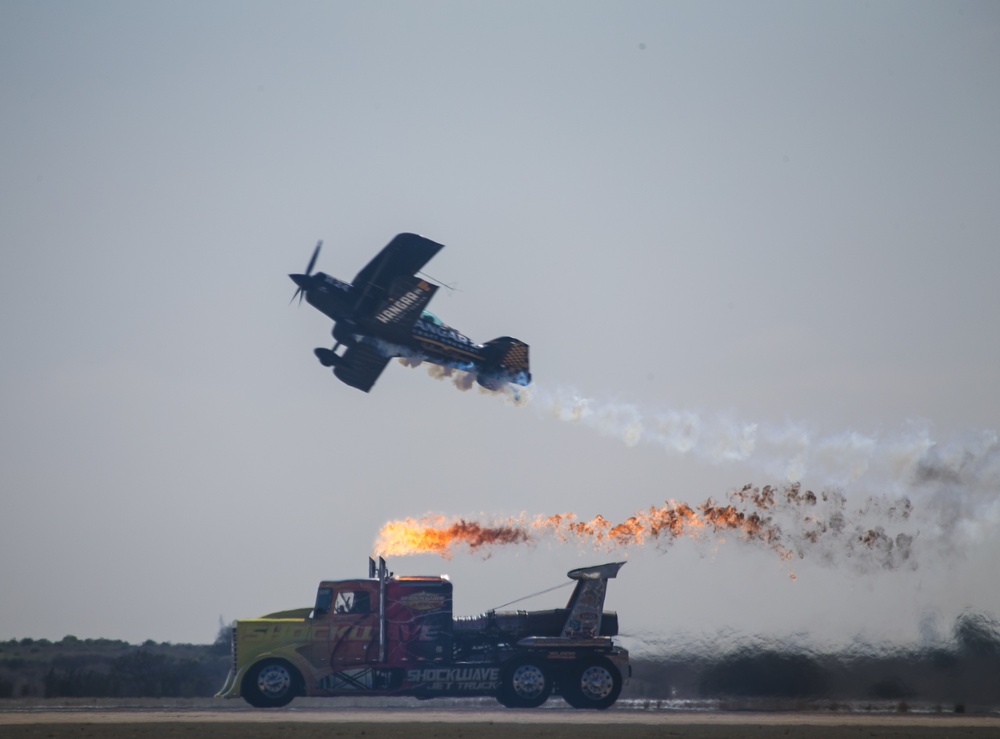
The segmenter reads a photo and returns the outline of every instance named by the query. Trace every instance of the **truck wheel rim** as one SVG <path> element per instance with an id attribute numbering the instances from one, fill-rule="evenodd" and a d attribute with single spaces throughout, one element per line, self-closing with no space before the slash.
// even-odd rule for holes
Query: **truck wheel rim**
<path id="1" fill-rule="evenodd" d="M 594 701 L 598 701 L 603 699 L 610 695 L 614 687 L 614 681 L 612 676 L 608 670 L 599 666 L 590 666 L 582 672 L 580 683 L 580 687 L 583 694 L 587 699 Z"/>
<path id="2" fill-rule="evenodd" d="M 270 697 L 278 697 L 284 695 L 290 687 L 291 683 L 291 677 L 287 669 L 279 665 L 270 665 L 261 670 L 258 676 L 257 684 L 260 692 L 264 695 Z"/>
<path id="3" fill-rule="evenodd" d="M 531 699 L 540 695 L 543 691 L 545 687 L 545 677 L 542 671 L 535 665 L 528 664 L 522 665 L 515 669 L 512 675 L 512 686 L 515 693 L 519 696 L 526 699 Z"/>

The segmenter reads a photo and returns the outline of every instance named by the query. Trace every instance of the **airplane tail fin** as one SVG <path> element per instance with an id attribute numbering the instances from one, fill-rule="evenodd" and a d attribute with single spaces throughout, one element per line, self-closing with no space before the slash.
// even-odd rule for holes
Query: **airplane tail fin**
<path id="1" fill-rule="evenodd" d="M 529 358 L 529 344 L 511 337 L 500 337 L 487 342 L 484 346 L 485 367 L 477 376 L 477 382 L 491 390 L 498 389 L 508 382 L 527 386 L 531 381 Z"/>

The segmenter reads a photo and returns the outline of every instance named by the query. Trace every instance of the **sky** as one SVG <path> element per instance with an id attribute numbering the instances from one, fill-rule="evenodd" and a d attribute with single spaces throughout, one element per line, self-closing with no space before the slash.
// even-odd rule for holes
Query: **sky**
<path id="1" fill-rule="evenodd" d="M 996 561 L 1000 555 L 1000 342 L 996 338 L 1000 171 L 1000 7 L 991 2 L 63 2 L 0 3 L 0 533 L 0 639 L 86 637 L 207 643 L 228 620 L 312 604 L 318 580 L 361 577 L 386 522 L 431 514 L 486 522 L 567 513 L 617 521 L 667 501 L 722 501 L 744 485 L 801 485 L 840 502 L 823 514 L 912 539 L 907 558 L 874 558 L 849 535 L 814 548 L 803 535 L 814 522 L 787 506 L 763 512 L 781 525 L 790 560 L 732 531 L 612 548 L 541 535 L 531 544 L 389 558 L 398 574 L 449 574 L 458 615 L 473 615 L 564 581 L 569 568 L 627 559 L 608 596 L 628 646 L 637 650 L 717 643 L 720 634 L 753 634 L 830 646 L 872 641 L 942 642 L 961 612 L 1000 614 Z M 339 383 L 311 352 L 331 344 L 329 320 L 306 304 L 288 304 L 316 241 L 325 240 L 316 268 L 347 281 L 398 232 L 417 232 L 446 245 L 424 270 L 443 285 L 429 308 L 477 342 L 511 334 L 530 344 L 534 383 L 517 403 L 392 363 L 368 395 Z M 517 604 L 516 608 L 561 607 L 565 590 Z"/>

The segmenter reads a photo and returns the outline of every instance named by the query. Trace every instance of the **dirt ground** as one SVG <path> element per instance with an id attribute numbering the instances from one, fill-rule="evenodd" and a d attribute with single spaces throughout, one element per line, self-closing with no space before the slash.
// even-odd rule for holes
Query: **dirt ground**
<path id="1" fill-rule="evenodd" d="M 707 713 L 612 711 L 600 713 L 573 711 L 488 711 L 338 710 L 293 712 L 168 710 L 91 710 L 69 709 L 56 711 L 40 710 L 0 711 L 0 736 L 4 739 L 40 738 L 51 739 L 98 737 L 112 739 L 189 739 L 202 736 L 223 739 L 363 737 L 369 739 L 504 739 L 511 736 L 541 737 L 547 739 L 596 739 L 611 736 L 623 739 L 682 737 L 693 739 L 761 739 L 775 737 L 786 739 L 893 739 L 907 737 L 1000 738 L 1000 716 L 753 713 Z"/>

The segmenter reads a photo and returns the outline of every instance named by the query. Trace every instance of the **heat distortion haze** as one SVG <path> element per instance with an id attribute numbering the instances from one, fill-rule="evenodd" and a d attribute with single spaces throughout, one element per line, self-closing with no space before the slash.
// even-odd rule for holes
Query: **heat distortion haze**
<path id="1" fill-rule="evenodd" d="M 388 522 L 379 534 L 377 548 L 386 555 L 431 552 L 450 558 L 459 549 L 482 555 L 499 546 L 573 542 L 606 550 L 653 546 L 663 548 L 681 537 L 707 542 L 736 541 L 769 549 L 788 563 L 808 557 L 836 567 L 846 563 L 859 570 L 917 567 L 920 553 L 949 555 L 990 536 L 1000 521 L 1000 441 L 995 430 L 972 432 L 945 440 L 934 439 L 931 424 L 914 422 L 893 433 L 865 434 L 852 430 L 830 433 L 817 432 L 808 422 L 753 422 L 688 410 L 642 408 L 633 404 L 599 400 L 562 386 L 551 392 L 536 383 L 526 388 L 479 389 L 515 407 L 532 409 L 537 416 L 578 426 L 633 447 L 652 444 L 670 455 L 689 456 L 711 466 L 738 464 L 781 482 L 757 487 L 746 485 L 720 497 L 689 496 L 695 503 L 666 499 L 617 522 L 596 514 L 588 520 L 577 513 L 466 517 L 439 514 Z M 428 374 L 463 391 L 473 388 L 474 378 L 463 372 L 433 366 Z M 802 489 L 803 479 L 809 479 L 814 490 Z"/>

